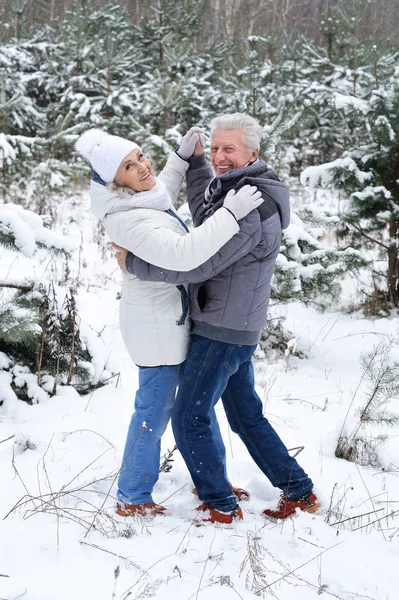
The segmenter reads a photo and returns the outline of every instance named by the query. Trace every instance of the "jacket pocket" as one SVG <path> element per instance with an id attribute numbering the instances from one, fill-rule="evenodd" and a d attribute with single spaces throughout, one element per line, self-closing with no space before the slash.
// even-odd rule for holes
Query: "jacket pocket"
<path id="1" fill-rule="evenodd" d="M 176 286 L 180 293 L 181 297 L 181 302 L 182 312 L 179 319 L 175 322 L 178 326 L 183 325 L 185 324 L 188 313 L 189 305 L 188 299 L 188 295 L 184 285 L 178 285 Z"/>
<path id="2" fill-rule="evenodd" d="M 201 284 L 197 291 L 197 302 L 198 306 L 201 311 L 205 308 L 207 300 L 207 296 L 206 289 L 204 284 Z"/>

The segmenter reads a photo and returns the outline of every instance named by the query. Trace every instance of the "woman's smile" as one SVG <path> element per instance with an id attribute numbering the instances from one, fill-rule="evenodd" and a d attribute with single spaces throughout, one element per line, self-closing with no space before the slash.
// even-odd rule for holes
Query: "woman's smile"
<path id="1" fill-rule="evenodd" d="M 155 174 L 150 161 L 142 152 L 140 149 L 135 149 L 126 156 L 118 168 L 115 178 L 115 183 L 129 188 L 137 192 L 147 191 L 153 188 L 156 182 Z"/>

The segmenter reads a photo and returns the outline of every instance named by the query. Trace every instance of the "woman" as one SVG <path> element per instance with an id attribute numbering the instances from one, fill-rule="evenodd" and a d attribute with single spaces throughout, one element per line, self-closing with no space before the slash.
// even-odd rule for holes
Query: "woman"
<path id="1" fill-rule="evenodd" d="M 91 196 L 93 213 L 103 222 L 110 239 L 146 261 L 165 269 L 187 271 L 197 267 L 216 254 L 221 247 L 239 231 L 238 220 L 244 217 L 262 202 L 261 195 L 254 187 L 246 186 L 237 193 L 229 192 L 223 204 L 224 210 L 219 210 L 202 225 L 190 232 L 173 208 L 189 165 L 187 159 L 193 154 L 196 144 L 203 142 L 203 131 L 193 127 L 183 138 L 179 150 L 171 155 L 160 175 L 156 177 L 150 161 L 134 142 L 94 129 L 82 134 L 75 148 L 92 166 Z M 127 349 L 132 359 L 139 366 L 139 386 L 135 400 L 135 410 L 129 427 L 118 484 L 117 497 L 119 501 L 116 512 L 123 516 L 161 514 L 167 509 L 153 502 L 152 491 L 159 475 L 160 441 L 171 415 L 180 368 L 187 354 L 190 332 L 186 287 L 165 283 L 144 282 L 130 275 L 123 277 L 122 296 L 120 303 L 120 329 Z"/>

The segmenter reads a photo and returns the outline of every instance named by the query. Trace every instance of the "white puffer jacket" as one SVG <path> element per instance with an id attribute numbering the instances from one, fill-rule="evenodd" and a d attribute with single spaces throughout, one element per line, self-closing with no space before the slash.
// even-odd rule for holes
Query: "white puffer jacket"
<path id="1" fill-rule="evenodd" d="M 178 218 L 166 211 L 139 207 L 109 215 L 122 201 L 118 195 L 97 182 L 92 181 L 90 192 L 93 211 L 98 218 L 102 219 L 107 233 L 111 240 L 148 262 L 166 269 L 184 271 L 192 270 L 206 261 L 240 230 L 237 222 L 229 210 L 219 210 L 202 225 L 188 233 Z M 190 321 L 188 317 L 183 324 L 177 324 L 182 315 L 182 294 L 174 284 L 141 281 L 133 275 L 123 276 L 122 297 L 120 303 L 120 329 L 127 349 L 133 361 L 140 366 L 178 365 L 186 359 L 190 334 Z M 171 199 L 175 202 L 189 165 L 173 152 L 157 179 L 165 185 Z M 144 197 L 146 193 L 138 195 Z"/>

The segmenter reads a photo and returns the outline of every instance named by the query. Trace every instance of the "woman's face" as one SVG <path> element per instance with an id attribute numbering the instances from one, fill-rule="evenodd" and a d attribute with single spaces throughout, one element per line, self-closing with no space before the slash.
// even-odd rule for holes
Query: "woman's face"
<path id="1" fill-rule="evenodd" d="M 155 174 L 152 168 L 151 162 L 139 149 L 135 149 L 126 156 L 120 164 L 115 177 L 115 183 L 128 187 L 136 192 L 147 191 L 154 187 L 156 181 Z"/>

